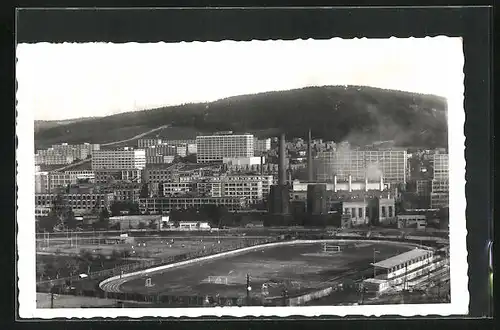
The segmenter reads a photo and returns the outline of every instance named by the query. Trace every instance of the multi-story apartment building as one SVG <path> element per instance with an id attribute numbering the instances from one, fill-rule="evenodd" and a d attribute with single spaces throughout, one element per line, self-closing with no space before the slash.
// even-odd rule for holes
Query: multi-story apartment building
<path id="1" fill-rule="evenodd" d="M 38 150 L 35 156 L 35 164 L 54 165 L 62 165 L 69 164 L 76 160 L 82 160 L 93 154 L 93 152 L 100 149 L 100 144 L 91 144 L 87 143 L 74 145 L 70 145 L 66 143 L 61 143 L 63 144 L 54 145 L 50 148 L 45 150 Z"/>
<path id="2" fill-rule="evenodd" d="M 183 197 L 171 197 L 149 198 L 141 198 L 139 202 L 139 208 L 141 213 L 160 214 L 168 213 L 174 210 L 198 208 L 202 207 L 204 205 L 211 205 L 224 206 L 230 211 L 235 211 L 243 209 L 247 206 L 244 198 L 218 197 Z"/>
<path id="3" fill-rule="evenodd" d="M 144 149 L 130 149 L 126 148 L 122 150 L 103 150 L 95 151 L 92 158 L 92 170 L 97 171 L 110 171 L 133 170 L 144 170 L 146 163 L 146 153 Z"/>
<path id="4" fill-rule="evenodd" d="M 72 154 L 62 153 L 51 148 L 45 150 L 39 150 L 35 155 L 35 165 L 65 165 L 70 164 L 76 159 Z"/>
<path id="5" fill-rule="evenodd" d="M 244 197 L 248 204 L 252 204 L 260 202 L 269 195 L 271 186 L 273 185 L 273 175 L 222 175 L 224 176 L 212 177 L 206 177 L 196 182 L 196 192 L 202 196 L 221 197 L 229 197 L 233 196 L 240 197 Z"/>
<path id="6" fill-rule="evenodd" d="M 431 204 L 431 208 L 439 208 L 448 207 L 449 203 L 449 173 L 448 154 L 434 154 L 433 157 L 434 177 L 432 181 Z"/>
<path id="7" fill-rule="evenodd" d="M 253 135 L 249 134 L 236 135 L 230 134 L 225 135 L 221 134 L 219 135 L 203 136 L 199 136 L 196 138 L 197 152 L 197 163 L 221 163 L 224 157 L 230 158 L 245 157 L 254 157 L 254 139 Z"/>
<path id="8" fill-rule="evenodd" d="M 79 159 L 81 160 L 86 159 L 89 155 L 91 156 L 94 151 L 100 150 L 100 144 L 93 144 L 87 143 L 72 145 L 65 143 L 60 144 L 51 146 L 53 149 L 59 151 L 71 154 L 73 155 L 75 159 Z"/>
<path id="9" fill-rule="evenodd" d="M 49 172 L 45 172 L 37 171 L 35 174 L 35 193 L 49 193 L 50 191 L 49 176 Z"/>
<path id="10" fill-rule="evenodd" d="M 138 139 L 138 148 L 141 149 L 145 149 L 150 147 L 162 144 L 162 139 L 147 138 L 145 139 Z"/>
<path id="11" fill-rule="evenodd" d="M 449 178 L 449 171 L 448 154 L 435 154 L 434 156 L 433 154 L 433 159 L 432 164 L 433 162 L 434 176 L 434 180 L 448 180 Z"/>
<path id="12" fill-rule="evenodd" d="M 160 184 L 163 194 L 162 196 L 166 197 L 177 196 L 183 196 L 190 192 L 191 192 L 195 191 L 196 187 L 196 185 L 192 182 L 165 182 Z"/>
<path id="13" fill-rule="evenodd" d="M 121 181 L 141 183 L 142 181 L 142 170 L 138 169 L 111 170 L 101 169 L 103 170 L 95 170 L 95 183 L 108 183 L 117 181 Z"/>
<path id="14" fill-rule="evenodd" d="M 163 142 L 166 144 L 177 146 L 182 145 L 196 145 L 196 140 L 190 139 L 186 139 L 184 140 L 164 140 Z"/>
<path id="15" fill-rule="evenodd" d="M 107 194 L 95 193 L 90 193 L 88 194 L 61 194 L 63 204 L 68 206 L 71 208 L 75 215 L 80 215 L 88 213 L 95 209 L 109 209 L 110 203 L 115 199 L 112 193 Z M 52 207 L 57 196 L 56 194 L 35 194 L 35 209 L 44 210 Z"/>
<path id="16" fill-rule="evenodd" d="M 430 180 L 417 180 L 416 183 L 416 192 L 418 196 L 424 197 L 428 197 L 431 195 L 432 187 L 432 181 Z"/>
<path id="17" fill-rule="evenodd" d="M 386 183 L 396 184 L 401 183 L 406 183 L 407 165 L 407 159 L 406 150 L 362 150 L 340 149 L 336 151 L 320 152 L 316 164 L 316 177 L 319 182 L 331 182 L 336 174 L 338 181 L 347 181 L 350 174 L 353 180 L 364 180 L 367 175 L 370 176 L 376 173 L 369 173 L 380 171 L 383 176 Z"/>
<path id="18" fill-rule="evenodd" d="M 113 194 L 114 198 L 113 201 L 118 201 L 125 202 L 123 201 L 137 202 L 139 201 L 142 185 L 139 183 L 135 183 L 122 182 L 118 183 L 105 185 L 99 187 L 99 192 L 102 193 Z"/>
<path id="19" fill-rule="evenodd" d="M 87 180 L 90 182 L 95 182 L 95 176 L 94 172 L 85 170 L 79 171 L 52 172 L 35 172 L 35 193 L 49 193 L 53 192 L 56 188 L 63 187 L 67 187 L 68 185 L 75 184 L 80 180 Z"/>
<path id="20" fill-rule="evenodd" d="M 271 138 L 263 139 L 254 138 L 254 153 L 255 155 L 259 155 L 268 151 L 271 149 Z"/>

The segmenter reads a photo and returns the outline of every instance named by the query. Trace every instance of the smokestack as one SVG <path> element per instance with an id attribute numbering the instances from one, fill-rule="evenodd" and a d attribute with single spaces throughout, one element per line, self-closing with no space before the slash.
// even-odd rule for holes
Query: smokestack
<path id="1" fill-rule="evenodd" d="M 380 178 L 380 191 L 383 191 L 384 189 L 384 183 L 383 176 L 381 173 Z"/>
<path id="2" fill-rule="evenodd" d="M 265 156 L 261 155 L 260 158 L 260 174 L 262 177 L 263 173 L 263 157 Z"/>
<path id="3" fill-rule="evenodd" d="M 279 179 L 278 183 L 281 187 L 285 185 L 286 178 L 286 174 L 285 157 L 286 159 L 285 150 L 285 135 L 283 132 L 280 137 L 279 146 L 279 163 L 278 167 L 279 175 Z"/>
<path id="4" fill-rule="evenodd" d="M 308 144 L 307 157 L 308 177 L 308 181 L 311 182 L 313 181 L 313 170 L 312 151 L 312 144 L 311 131 L 309 128 L 308 135 Z"/>
<path id="5" fill-rule="evenodd" d="M 348 191 L 351 192 L 352 192 L 352 177 L 349 173 L 348 180 Z"/>
<path id="6" fill-rule="evenodd" d="M 337 192 L 337 175 L 334 175 L 334 192 Z"/>

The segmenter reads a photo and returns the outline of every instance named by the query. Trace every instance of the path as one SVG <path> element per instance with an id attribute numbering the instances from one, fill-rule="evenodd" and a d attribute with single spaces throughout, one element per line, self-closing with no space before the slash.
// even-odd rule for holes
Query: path
<path id="1" fill-rule="evenodd" d="M 142 133 L 130 138 L 118 141 L 110 142 L 101 144 L 101 146 L 106 147 L 107 147 L 123 143 L 132 141 L 133 140 L 139 139 L 145 136 L 146 135 L 150 134 L 165 128 L 167 128 L 171 125 L 164 125 L 159 127 Z"/>

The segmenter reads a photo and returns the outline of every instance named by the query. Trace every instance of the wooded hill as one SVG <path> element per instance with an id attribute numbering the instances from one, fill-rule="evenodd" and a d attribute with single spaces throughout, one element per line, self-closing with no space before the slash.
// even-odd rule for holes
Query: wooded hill
<path id="1" fill-rule="evenodd" d="M 182 139 L 193 138 L 200 132 L 211 132 L 225 130 L 231 130 L 235 132 L 251 132 L 258 136 L 274 136 L 282 130 L 290 137 L 306 137 L 308 127 L 312 129 L 314 138 L 321 138 L 338 142 L 347 141 L 359 145 L 369 144 L 378 141 L 394 140 L 396 146 L 447 147 L 447 102 L 442 97 L 359 86 L 325 86 L 230 97 L 209 103 L 189 104 L 125 113 L 99 118 L 92 118 L 55 126 L 40 127 L 35 134 L 35 140 L 38 147 L 46 147 L 52 144 L 61 142 L 76 143 L 102 143 L 126 139 L 162 125 L 169 124 L 173 127 L 154 133 L 172 139 Z"/>

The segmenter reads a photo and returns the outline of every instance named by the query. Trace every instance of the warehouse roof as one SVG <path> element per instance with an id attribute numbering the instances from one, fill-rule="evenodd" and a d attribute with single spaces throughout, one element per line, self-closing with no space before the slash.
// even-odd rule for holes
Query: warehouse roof
<path id="1" fill-rule="evenodd" d="M 393 268 L 393 267 L 404 264 L 406 262 L 416 258 L 424 256 L 430 252 L 429 250 L 420 249 L 416 248 L 417 249 L 412 250 L 381 261 L 374 264 L 373 264 L 375 267 L 387 269 Z"/>

